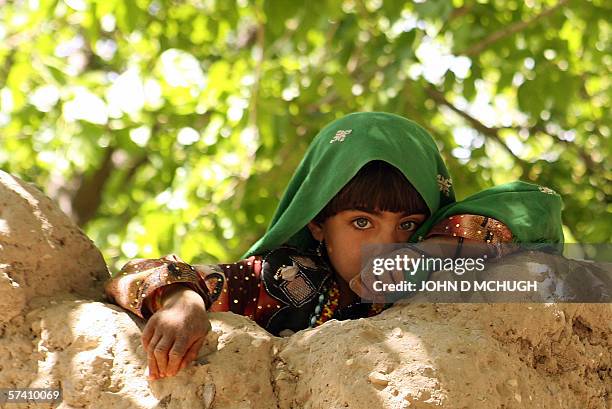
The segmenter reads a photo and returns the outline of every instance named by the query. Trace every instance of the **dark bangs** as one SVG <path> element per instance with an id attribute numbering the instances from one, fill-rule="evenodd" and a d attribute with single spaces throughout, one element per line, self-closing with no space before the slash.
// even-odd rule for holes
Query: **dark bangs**
<path id="1" fill-rule="evenodd" d="M 315 218 L 314 221 L 320 223 L 344 210 L 361 210 L 371 212 L 378 211 L 405 212 L 409 214 L 421 213 L 429 216 L 429 210 L 424 200 L 414 187 L 398 169 L 384 161 L 378 160 L 369 162 L 363 167 L 359 171 L 326 206 Z"/>

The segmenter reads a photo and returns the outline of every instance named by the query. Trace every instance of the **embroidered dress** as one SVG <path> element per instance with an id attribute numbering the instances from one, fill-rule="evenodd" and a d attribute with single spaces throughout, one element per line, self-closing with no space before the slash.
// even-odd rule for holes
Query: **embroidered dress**
<path id="1" fill-rule="evenodd" d="M 139 264 L 130 263 L 106 284 L 106 295 L 124 308 L 143 318 L 147 318 L 161 307 L 160 299 L 168 285 L 179 283 L 186 284 L 199 293 L 205 299 L 208 312 L 230 311 L 252 319 L 273 334 L 278 335 L 280 331 L 287 329 L 297 331 L 308 327 L 313 313 L 321 295 L 330 287 L 332 272 L 328 264 L 316 254 L 301 252 L 292 247 L 280 247 L 261 256 L 254 256 L 230 264 L 196 265 L 192 268 L 197 274 L 181 277 L 181 280 L 158 280 L 160 265 L 163 261 L 172 260 L 186 266 L 176 255 L 157 260 L 148 260 Z M 291 268 L 291 274 L 282 274 Z"/>
<path id="2" fill-rule="evenodd" d="M 147 318 L 161 307 L 161 297 L 169 285 L 179 283 L 187 285 L 196 291 L 204 298 L 208 312 L 230 311 L 250 318 L 275 336 L 286 330 L 294 332 L 310 327 L 316 327 L 331 319 L 343 320 L 374 316 L 390 307 L 393 303 L 355 303 L 339 309 L 339 290 L 338 279 L 325 254 L 320 256 L 313 252 L 304 252 L 294 247 L 282 246 L 261 256 L 252 256 L 231 264 L 188 265 L 174 255 L 155 260 L 139 260 L 128 263 L 106 286 L 107 296 L 121 306 L 142 318 Z M 490 239 L 495 243 L 509 243 L 512 237 L 508 229 L 496 220 L 488 218 L 489 228 L 483 228 L 487 233 L 476 235 L 469 230 L 463 229 L 466 225 L 481 222 L 483 216 L 471 215 L 461 215 L 449 219 L 432 229 L 432 236 L 464 237 L 483 242 Z M 164 273 L 161 267 L 164 261 L 178 264 L 184 272 L 180 275 Z M 463 222 L 462 227 L 445 228 L 449 225 L 455 226 L 459 217 Z"/>
<path id="3" fill-rule="evenodd" d="M 375 112 L 349 114 L 327 125 L 314 139 L 289 183 L 264 236 L 251 247 L 239 262 L 229 264 L 189 266 L 176 257 L 147 261 L 137 266 L 128 264 L 120 273 L 108 282 L 106 288 L 107 296 L 126 309 L 146 319 L 160 307 L 160 299 L 168 285 L 179 282 L 189 286 L 203 296 L 209 311 L 230 311 L 247 316 L 275 335 L 287 330 L 294 331 L 319 325 L 330 319 L 345 319 L 371 316 L 379 313 L 392 304 L 357 303 L 343 308 L 338 308 L 339 294 L 338 279 L 326 259 L 316 253 L 317 243 L 306 226 L 353 177 L 366 164 L 375 160 L 382 160 L 399 169 L 421 196 L 428 207 L 430 216 L 414 233 L 409 242 L 414 243 L 441 237 L 456 241 L 459 255 L 463 241 L 468 240 L 495 247 L 494 256 L 500 257 L 514 250 L 514 246 L 501 246 L 510 243 L 563 243 L 560 196 L 550 189 L 529 183 L 518 181 L 486 189 L 460 201 L 456 201 L 452 181 L 433 138 L 418 124 L 394 114 Z M 425 271 L 405 279 L 414 281 L 427 279 L 430 272 Z M 186 273 L 175 274 L 177 268 Z"/>

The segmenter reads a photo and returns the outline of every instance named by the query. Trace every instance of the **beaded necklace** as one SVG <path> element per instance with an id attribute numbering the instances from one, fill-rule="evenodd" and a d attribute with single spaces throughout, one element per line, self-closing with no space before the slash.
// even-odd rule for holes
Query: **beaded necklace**
<path id="1" fill-rule="evenodd" d="M 330 277 L 329 281 L 324 287 L 321 294 L 319 295 L 318 302 L 312 314 L 310 315 L 309 326 L 311 328 L 318 326 L 331 319 L 332 319 L 338 309 L 340 292 L 338 284 L 335 277 Z M 378 314 L 392 304 L 378 304 L 374 303 L 368 305 L 367 318 Z M 361 304 L 357 302 L 344 307 L 348 309 L 359 304 Z"/>

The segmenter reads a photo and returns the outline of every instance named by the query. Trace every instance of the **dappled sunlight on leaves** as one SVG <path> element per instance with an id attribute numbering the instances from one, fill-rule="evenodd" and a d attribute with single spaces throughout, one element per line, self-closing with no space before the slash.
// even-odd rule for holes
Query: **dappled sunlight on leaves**
<path id="1" fill-rule="evenodd" d="M 333 0 L 314 7 L 304 2 L 196 1 L 192 2 L 107 0 L 103 2 L 38 0 L 6 2 L 0 8 L 0 167 L 40 186 L 87 230 L 114 269 L 133 256 L 153 257 L 172 252 L 192 262 L 230 261 L 238 257 L 264 232 L 286 184 L 314 135 L 328 122 L 351 111 L 377 110 L 393 112 L 415 120 L 433 133 L 453 175 L 459 199 L 494 184 L 518 178 L 547 186 L 562 193 L 565 205 L 563 218 L 568 239 L 586 242 L 610 241 L 611 190 L 610 95 L 609 9 L 603 0 L 577 2 L 432 0 L 422 2 Z"/>

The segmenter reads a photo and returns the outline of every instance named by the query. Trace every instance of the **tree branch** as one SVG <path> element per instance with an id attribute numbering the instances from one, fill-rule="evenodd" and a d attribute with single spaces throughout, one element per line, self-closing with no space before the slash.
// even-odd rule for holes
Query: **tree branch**
<path id="1" fill-rule="evenodd" d="M 556 142 L 566 145 L 566 146 L 574 148 L 578 155 L 583 161 L 586 167 L 590 174 L 595 175 L 599 174 L 598 165 L 588 153 L 581 147 L 576 143 L 563 139 L 557 134 L 551 132 L 545 128 L 542 124 L 538 122 L 533 126 L 526 129 L 531 134 L 541 133 L 555 137 Z M 599 137 L 603 139 L 603 135 L 598 135 Z"/>
<path id="2" fill-rule="evenodd" d="M 9 52 L 5 59 L 0 71 L 0 78 L 5 78 L 0 83 L 0 89 L 5 87 L 12 67 L 14 63 L 15 53 L 16 55 L 16 51 L 13 47 Z"/>
<path id="3" fill-rule="evenodd" d="M 441 92 L 430 87 L 426 89 L 427 94 L 438 103 L 446 106 L 469 122 L 473 128 L 482 134 L 494 140 L 500 145 L 512 156 L 522 169 L 523 174 L 527 173 L 530 163 L 516 156 L 504 142 L 498 133 L 503 130 L 513 130 L 519 133 L 520 129 L 516 127 L 488 127 L 478 120 L 467 113 L 461 110 L 448 101 Z M 597 164 L 585 150 L 575 143 L 562 139 L 559 135 L 549 132 L 539 123 L 534 126 L 527 129 L 530 134 L 534 134 L 540 132 L 554 137 L 556 141 L 570 147 L 574 148 L 580 158 L 583 160 L 588 171 L 592 175 L 596 175 L 600 174 Z M 604 191 L 594 186 L 598 190 L 602 191 L 607 199 L 608 195 Z"/>
<path id="4" fill-rule="evenodd" d="M 94 217 L 102 201 L 102 196 L 104 187 L 110 176 L 114 167 L 112 160 L 112 156 L 116 148 L 110 147 L 106 149 L 105 156 L 100 166 L 90 177 L 86 178 L 81 174 L 79 186 L 72 198 L 72 210 L 78 225 L 83 226 Z"/>
<path id="5" fill-rule="evenodd" d="M 464 5 L 460 7 L 453 9 L 453 10 L 438 32 L 437 35 L 443 34 L 449 27 L 453 20 L 455 20 L 470 12 L 474 6 L 472 3 L 471 5 Z"/>
<path id="6" fill-rule="evenodd" d="M 265 57 L 264 49 L 265 47 L 265 26 L 263 14 L 258 8 L 256 13 L 257 19 L 257 23 L 255 35 L 256 45 L 258 51 L 255 55 L 255 60 L 254 81 L 252 86 L 249 107 L 248 127 L 254 132 L 258 133 L 258 101 L 260 90 L 260 85 Z M 243 200 L 246 192 L 246 180 L 249 178 L 253 164 L 255 161 L 255 151 L 248 152 L 250 157 L 247 158 L 247 162 L 236 184 L 233 205 L 234 209 L 239 209 L 242 205 Z"/>
<path id="7" fill-rule="evenodd" d="M 534 23 L 547 17 L 569 2 L 569 0 L 560 0 L 556 5 L 543 11 L 529 20 L 515 23 L 501 30 L 495 32 L 490 35 L 466 50 L 464 50 L 455 54 L 458 55 L 474 56 L 479 54 L 484 50 L 496 42 L 524 30 Z"/>
<path id="8" fill-rule="evenodd" d="M 521 166 L 523 173 L 526 171 L 528 165 L 526 161 L 515 155 L 509 147 L 503 141 L 499 134 L 500 128 L 489 127 L 467 113 L 453 105 L 450 101 L 447 100 L 443 93 L 431 87 L 427 87 L 425 90 L 428 95 L 438 103 L 448 107 L 470 123 L 472 127 L 482 134 L 494 140 Z"/>

